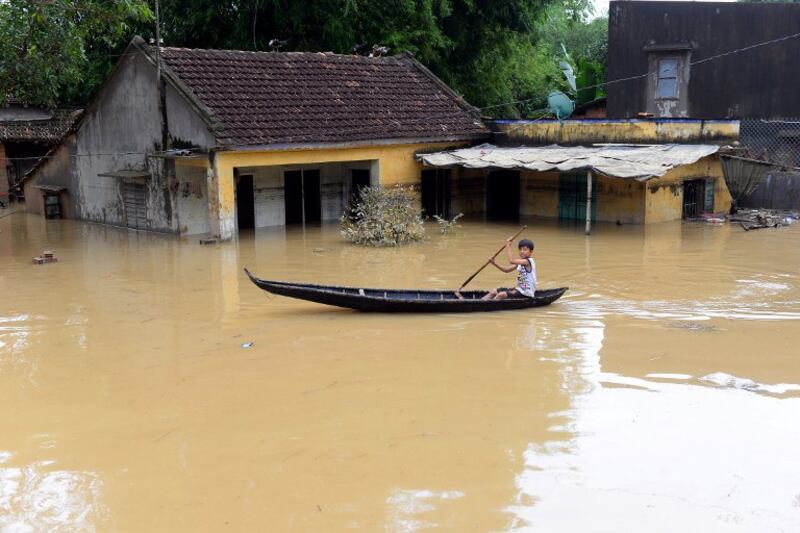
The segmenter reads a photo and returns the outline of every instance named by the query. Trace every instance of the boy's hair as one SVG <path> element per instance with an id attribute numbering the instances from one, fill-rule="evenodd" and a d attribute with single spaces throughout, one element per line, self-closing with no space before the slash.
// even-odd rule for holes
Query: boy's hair
<path id="1" fill-rule="evenodd" d="M 531 240 L 527 239 L 521 239 L 518 244 L 518 248 L 526 247 L 530 250 L 534 250 L 534 244 Z"/>

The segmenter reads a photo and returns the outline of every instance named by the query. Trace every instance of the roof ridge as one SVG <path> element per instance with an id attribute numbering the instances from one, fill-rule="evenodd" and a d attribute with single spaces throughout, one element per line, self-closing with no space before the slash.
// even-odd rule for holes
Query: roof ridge
<path id="1" fill-rule="evenodd" d="M 216 48 L 196 48 L 184 47 L 162 46 L 160 51 L 171 51 L 200 53 L 207 52 L 229 53 L 247 55 L 266 55 L 275 56 L 279 55 L 300 56 L 322 56 L 326 57 L 357 58 L 364 60 L 371 60 L 402 59 L 414 55 L 410 52 L 404 51 L 392 55 L 386 56 L 370 57 L 358 54 L 337 53 L 332 51 L 286 51 L 252 50 L 247 50 Z M 146 44 L 149 48 L 154 49 L 154 45 Z"/>

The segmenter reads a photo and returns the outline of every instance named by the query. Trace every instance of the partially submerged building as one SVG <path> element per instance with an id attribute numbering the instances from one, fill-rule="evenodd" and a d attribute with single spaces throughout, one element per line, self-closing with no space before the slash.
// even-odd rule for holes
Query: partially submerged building
<path id="1" fill-rule="evenodd" d="M 704 213 L 727 212 L 732 204 L 719 158 L 722 147 L 738 137 L 738 121 L 682 120 L 634 120 L 498 121 L 494 123 L 496 145 L 491 144 L 419 155 L 419 160 L 446 185 L 439 188 L 448 193 L 439 201 L 451 211 L 468 213 L 485 212 L 489 219 L 514 219 L 522 215 L 586 221 L 587 205 L 591 204 L 590 221 L 643 224 L 697 217 Z"/>
<path id="2" fill-rule="evenodd" d="M 456 147 L 487 138 L 490 133 L 475 110 L 409 54 L 375 58 L 327 53 L 255 52 L 150 47 L 139 37 L 134 39 L 70 136 L 26 175 L 25 190 L 33 198 L 28 209 L 41 213 L 45 205 L 41 191 L 58 195 L 69 217 L 120 226 L 182 234 L 210 234 L 228 240 L 240 229 L 333 220 L 340 217 L 348 200 L 364 185 L 420 184 L 422 169 L 414 154 Z"/>
<path id="3" fill-rule="evenodd" d="M 49 109 L 13 101 L 0 105 L 0 200 L 4 200 L 11 196 L 19 195 L 22 178 L 52 147 L 58 144 L 80 115 L 80 110 L 68 108 Z"/>

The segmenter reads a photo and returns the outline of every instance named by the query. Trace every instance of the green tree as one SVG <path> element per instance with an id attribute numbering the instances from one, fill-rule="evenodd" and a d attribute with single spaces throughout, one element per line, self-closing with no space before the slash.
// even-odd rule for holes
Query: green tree
<path id="1" fill-rule="evenodd" d="M 134 24 L 150 20 L 152 14 L 145 0 L 5 0 L 0 3 L 0 75 L 0 100 L 17 100 L 39 105 L 52 106 L 61 103 L 84 103 L 90 97 L 90 93 L 105 75 L 110 59 L 109 54 L 130 38 Z"/>

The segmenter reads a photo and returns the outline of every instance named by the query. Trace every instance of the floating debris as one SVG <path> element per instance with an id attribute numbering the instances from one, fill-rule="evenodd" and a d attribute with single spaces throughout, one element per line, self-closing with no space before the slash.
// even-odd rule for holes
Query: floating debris
<path id="1" fill-rule="evenodd" d="M 774 228 L 791 225 L 800 218 L 800 214 L 789 211 L 782 211 L 763 209 L 739 209 L 736 213 L 729 216 L 728 219 L 731 222 L 738 222 L 745 231 L 766 228 Z"/>
<path id="2" fill-rule="evenodd" d="M 719 330 L 715 325 L 711 324 L 702 323 L 694 322 L 674 322 L 668 324 L 668 327 L 680 329 L 685 329 L 690 331 L 709 332 L 714 332 Z"/>
<path id="3" fill-rule="evenodd" d="M 241 344 L 241 348 L 247 349 L 253 347 L 255 343 L 251 342 L 246 342 Z"/>
<path id="4" fill-rule="evenodd" d="M 58 260 L 52 251 L 43 251 L 42 255 L 33 258 L 32 263 L 35 265 L 40 265 L 44 264 L 57 262 Z"/>
<path id="5" fill-rule="evenodd" d="M 219 242 L 218 239 L 214 238 L 202 238 L 198 240 L 201 245 L 211 245 L 215 244 Z"/>

